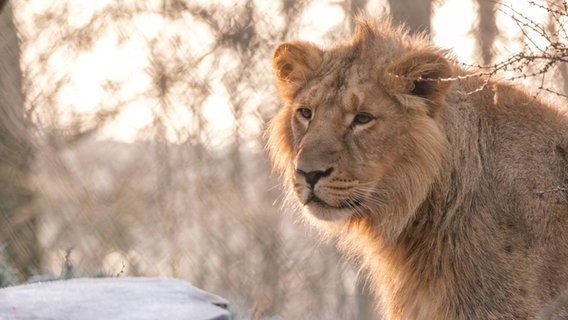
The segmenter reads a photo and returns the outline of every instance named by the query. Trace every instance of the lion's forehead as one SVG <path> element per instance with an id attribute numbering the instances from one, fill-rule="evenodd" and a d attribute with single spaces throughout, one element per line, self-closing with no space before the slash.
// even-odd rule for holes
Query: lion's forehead
<path id="1" fill-rule="evenodd" d="M 298 104 L 304 105 L 314 108 L 323 107 L 327 106 L 337 108 L 347 113 L 356 113 L 360 108 L 363 102 L 368 100 L 372 87 L 367 83 L 355 83 L 339 88 L 329 86 L 329 82 L 323 81 L 317 81 L 317 78 L 312 85 L 307 87 L 303 93 L 298 98 Z"/>
<path id="2" fill-rule="evenodd" d="M 298 97 L 298 104 L 308 105 L 312 107 L 325 106 L 330 106 L 339 107 L 347 113 L 354 113 L 358 111 L 362 103 L 381 95 L 381 88 L 378 79 L 381 71 L 357 60 L 332 58 L 325 60 L 316 77 L 308 81 Z"/>

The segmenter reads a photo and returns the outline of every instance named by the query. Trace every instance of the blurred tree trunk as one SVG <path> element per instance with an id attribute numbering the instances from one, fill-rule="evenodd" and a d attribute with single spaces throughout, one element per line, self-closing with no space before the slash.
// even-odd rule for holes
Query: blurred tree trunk
<path id="1" fill-rule="evenodd" d="M 498 30 L 496 22 L 496 10 L 497 2 L 492 0 L 477 0 L 478 6 L 478 14 L 477 35 L 478 47 L 480 51 L 482 59 L 482 63 L 485 65 L 489 65 L 492 61 L 493 57 L 493 45 L 498 33 Z"/>
<path id="2" fill-rule="evenodd" d="M 349 12 L 348 13 L 350 17 L 354 17 L 361 12 L 365 12 L 367 5 L 369 1 L 367 0 L 352 0 L 350 1 L 349 2 L 349 9 L 348 7 Z"/>
<path id="3" fill-rule="evenodd" d="M 425 32 L 426 34 L 430 34 L 431 25 L 430 18 L 431 20 L 432 0 L 388 0 L 390 11 L 394 25 L 406 25 L 411 33 Z"/>
<path id="4" fill-rule="evenodd" d="M 559 30 L 565 30 L 564 26 L 559 24 L 560 21 L 553 11 L 549 11 L 546 24 L 545 29 L 547 35 L 551 35 L 549 41 L 561 43 L 563 41 L 558 38 L 560 34 Z M 558 92 L 565 95 L 568 94 L 568 67 L 565 63 L 561 63 L 557 65 L 555 72 L 555 76 L 558 75 L 557 81 L 555 81 L 558 87 L 556 88 Z M 562 7 L 564 2 L 560 0 L 554 0 L 548 5 Z"/>
<path id="5" fill-rule="evenodd" d="M 40 261 L 40 247 L 36 232 L 36 215 L 33 204 L 33 195 L 30 185 L 30 169 L 33 156 L 33 150 L 27 128 L 22 93 L 22 77 L 19 65 L 19 41 L 13 19 L 11 3 L 4 3 L 0 0 L 0 167 L 0 248 L 10 264 L 19 271 L 20 281 L 39 271 Z"/>

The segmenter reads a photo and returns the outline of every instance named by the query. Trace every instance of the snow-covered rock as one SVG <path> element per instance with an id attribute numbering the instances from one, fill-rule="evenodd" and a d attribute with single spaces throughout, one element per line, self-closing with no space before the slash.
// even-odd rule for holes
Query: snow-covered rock
<path id="1" fill-rule="evenodd" d="M 54 281 L 16 286 L 0 289 L 0 319 L 7 320 L 31 319 L 36 320 L 55 320 L 66 319 L 89 320 L 125 319 L 140 320 L 160 319 L 183 320 L 229 320 L 228 302 L 222 298 L 194 287 L 182 280 L 157 278 L 82 278 L 77 279 Z"/>

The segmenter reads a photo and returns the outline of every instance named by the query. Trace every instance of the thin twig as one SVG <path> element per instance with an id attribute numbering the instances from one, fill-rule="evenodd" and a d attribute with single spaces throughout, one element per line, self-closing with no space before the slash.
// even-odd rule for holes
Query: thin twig
<path id="1" fill-rule="evenodd" d="M 124 272 L 126 267 L 126 263 L 125 265 L 124 261 L 122 261 L 122 265 L 121 270 L 117 273 L 115 277 L 117 278 L 121 276 Z"/>
<path id="2" fill-rule="evenodd" d="M 556 187 L 556 188 L 545 190 L 535 190 L 534 192 L 539 195 L 542 195 L 546 193 L 559 192 L 568 192 L 568 187 Z"/>

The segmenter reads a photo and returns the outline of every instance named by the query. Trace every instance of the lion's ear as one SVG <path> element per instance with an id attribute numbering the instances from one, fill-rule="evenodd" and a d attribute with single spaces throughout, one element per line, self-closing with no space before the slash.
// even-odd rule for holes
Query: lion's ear
<path id="1" fill-rule="evenodd" d="M 448 79 L 452 74 L 451 67 L 448 62 L 444 57 L 444 53 L 435 51 L 420 51 L 410 53 L 402 57 L 393 64 L 387 71 L 396 78 L 392 81 L 397 84 L 393 89 L 397 91 L 397 95 L 403 94 L 426 99 L 430 107 L 435 107 L 440 106 L 443 102 L 450 86 Z"/>
<path id="2" fill-rule="evenodd" d="M 322 50 L 315 45 L 307 42 L 297 41 L 280 44 L 275 50 L 273 57 L 273 66 L 275 73 L 280 85 L 285 85 L 290 83 L 297 84 L 311 79 L 317 69 L 320 65 L 322 60 Z"/>

